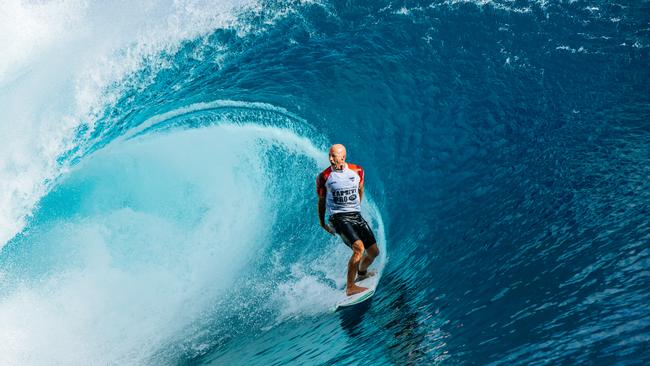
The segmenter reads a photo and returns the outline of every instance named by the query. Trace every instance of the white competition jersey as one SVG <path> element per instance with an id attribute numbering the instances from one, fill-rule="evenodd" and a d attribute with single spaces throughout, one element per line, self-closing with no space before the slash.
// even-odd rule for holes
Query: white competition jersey
<path id="1" fill-rule="evenodd" d="M 329 167 L 319 174 L 317 180 L 317 192 L 320 197 L 326 196 L 326 204 L 328 215 L 346 212 L 360 212 L 360 206 L 359 188 L 363 183 L 364 172 L 362 168 L 354 164 L 347 164 L 340 172 Z"/>

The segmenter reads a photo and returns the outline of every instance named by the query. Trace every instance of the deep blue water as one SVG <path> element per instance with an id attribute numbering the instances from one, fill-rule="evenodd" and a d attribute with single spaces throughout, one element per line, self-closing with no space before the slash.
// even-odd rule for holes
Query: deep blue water
<path id="1" fill-rule="evenodd" d="M 58 121 L 40 132 L 38 123 L 24 123 L 19 136 L 51 133 L 66 144 L 46 158 L 57 166 L 30 198 L 35 201 L 18 230 L 3 229 L 10 238 L 0 252 L 0 359 L 3 364 L 106 364 L 253 365 L 606 364 L 641 365 L 650 363 L 650 4 L 646 1 L 493 1 L 265 1 L 236 8 L 232 24 L 209 27 L 189 37 L 163 38 L 164 48 L 137 56 L 140 65 L 102 86 L 97 109 L 81 118 L 60 138 Z M 363 207 L 386 257 L 379 286 L 372 300 L 350 310 L 331 313 L 332 299 L 343 287 L 348 249 L 317 226 L 315 177 L 327 163 L 326 148 L 333 142 L 347 145 L 348 160 L 365 167 L 368 198 Z M 18 93 L 38 94 L 32 81 L 57 72 L 39 67 L 50 61 L 37 59 L 21 74 L 0 83 L 2 107 Z M 26 166 L 44 167 L 7 153 L 1 172 L 20 187 Z M 78 96 L 46 106 L 71 114 Z M 0 124 L 17 127 L 29 113 L 18 114 L 18 119 L 3 115 Z M 109 55 L 118 61 L 133 48 L 128 33 L 126 46 Z M 84 90 L 79 80 L 75 88 L 51 86 L 51 91 Z M 23 109 L 39 108 L 40 99 Z"/>

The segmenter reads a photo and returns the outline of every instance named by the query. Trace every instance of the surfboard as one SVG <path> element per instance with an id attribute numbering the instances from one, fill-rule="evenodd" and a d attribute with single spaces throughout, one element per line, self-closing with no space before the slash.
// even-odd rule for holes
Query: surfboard
<path id="1" fill-rule="evenodd" d="M 381 274 L 379 273 L 374 275 L 356 283 L 358 285 L 365 288 L 366 286 L 367 290 L 350 296 L 345 295 L 344 291 L 342 297 L 336 304 L 334 309 L 335 311 L 341 308 L 352 306 L 358 304 L 367 300 L 373 296 L 376 290 L 377 285 Z"/>

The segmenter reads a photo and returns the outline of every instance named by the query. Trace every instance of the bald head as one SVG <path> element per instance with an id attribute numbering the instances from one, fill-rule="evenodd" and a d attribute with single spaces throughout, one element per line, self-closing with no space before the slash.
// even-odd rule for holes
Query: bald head
<path id="1" fill-rule="evenodd" d="M 346 153 L 346 149 L 344 145 L 340 144 L 335 144 L 330 147 L 329 154 L 329 160 L 331 165 L 333 169 L 337 170 L 341 170 L 345 167 Z"/>
<path id="2" fill-rule="evenodd" d="M 329 151 L 331 155 L 332 154 L 334 153 L 337 154 L 341 154 L 345 155 L 346 153 L 346 149 L 344 145 L 340 144 L 335 144 L 331 146 Z"/>

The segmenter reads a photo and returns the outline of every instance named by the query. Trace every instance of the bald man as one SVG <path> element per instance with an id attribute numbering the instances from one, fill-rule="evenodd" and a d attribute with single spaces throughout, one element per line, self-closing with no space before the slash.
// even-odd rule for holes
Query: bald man
<path id="1" fill-rule="evenodd" d="M 356 285 L 354 279 L 358 281 L 375 274 L 367 270 L 379 253 L 374 234 L 367 223 L 360 214 L 360 205 L 363 195 L 364 172 L 360 166 L 346 162 L 346 148 L 340 144 L 331 145 L 329 152 L 330 166 L 317 176 L 318 212 L 321 227 L 332 235 L 339 234 L 345 244 L 352 249 L 353 253 L 348 263 L 347 283 L 346 292 L 348 296 L 365 291 L 367 288 Z M 325 213 L 326 209 L 329 217 L 329 226 L 325 221 Z"/>

